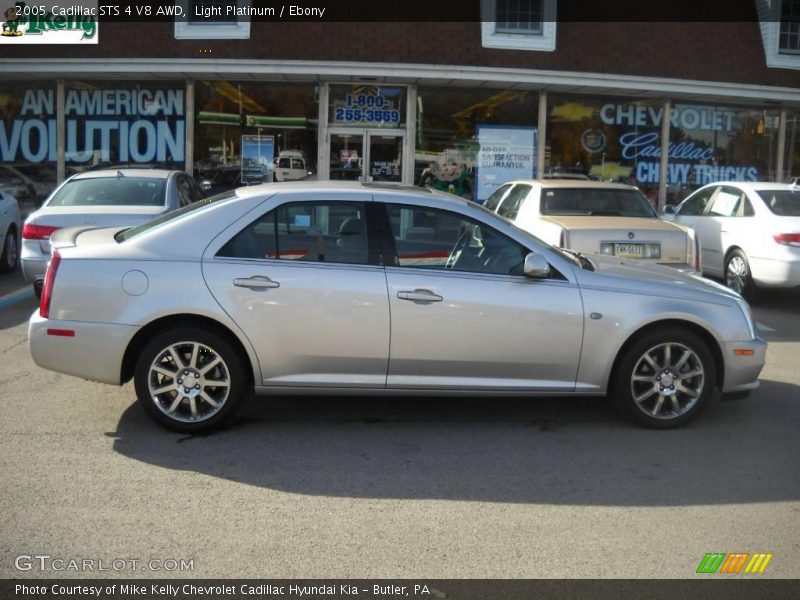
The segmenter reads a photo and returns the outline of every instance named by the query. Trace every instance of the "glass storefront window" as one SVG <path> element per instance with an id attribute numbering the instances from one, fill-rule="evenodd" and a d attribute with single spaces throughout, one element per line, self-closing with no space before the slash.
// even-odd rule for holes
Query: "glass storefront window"
<path id="1" fill-rule="evenodd" d="M 95 167 L 122 165 L 145 165 L 183 170 L 185 158 L 185 81 L 164 82 L 160 81 L 131 82 L 127 81 L 69 81 L 65 88 L 65 163 L 67 175 Z"/>
<path id="2" fill-rule="evenodd" d="M 14 196 L 24 210 L 35 208 L 49 195 L 56 183 L 56 125 L 55 86 L 40 82 L 5 82 L 0 93 L 0 189 Z"/>
<path id="3" fill-rule="evenodd" d="M 538 92 L 521 90 L 420 88 L 418 90 L 414 181 L 416 185 L 429 186 L 482 202 L 498 187 L 509 178 L 533 177 L 535 173 L 535 130 L 538 120 Z"/>
<path id="4" fill-rule="evenodd" d="M 545 174 L 552 176 L 562 175 L 631 184 L 638 186 L 655 207 L 658 196 L 658 179 L 660 167 L 660 137 L 664 103 L 660 100 L 643 100 L 603 97 L 554 95 L 548 98 L 548 118 Z"/>
<path id="5" fill-rule="evenodd" d="M 672 110 L 671 120 L 667 203 L 677 203 L 698 187 L 717 181 L 775 181 L 777 173 L 777 143 L 779 127 L 779 112 L 770 110 L 677 103 Z"/>
<path id="6" fill-rule="evenodd" d="M 243 185 L 274 181 L 286 181 L 306 178 L 316 173 L 318 110 L 318 90 L 314 84 L 257 83 L 239 83 L 223 81 L 197 81 L 195 85 L 194 175 L 215 193 Z"/>

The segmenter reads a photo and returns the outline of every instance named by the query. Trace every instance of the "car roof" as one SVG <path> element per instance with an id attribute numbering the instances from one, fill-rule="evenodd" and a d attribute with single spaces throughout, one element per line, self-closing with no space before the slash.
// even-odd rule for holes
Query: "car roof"
<path id="1" fill-rule="evenodd" d="M 110 168 L 81 172 L 72 176 L 71 179 L 81 179 L 118 177 L 120 173 L 123 177 L 166 179 L 172 174 L 182 172 L 175 170 L 160 169 L 114 168 Z"/>
<path id="2" fill-rule="evenodd" d="M 244 199 L 267 193 L 314 191 L 321 192 L 337 192 L 350 190 L 364 192 L 373 194 L 406 196 L 413 195 L 419 198 L 434 198 L 457 205 L 463 205 L 469 201 L 454 195 L 439 191 L 417 186 L 395 185 L 375 183 L 367 183 L 344 181 L 294 181 L 290 182 L 274 182 L 236 188 L 236 195 Z"/>
<path id="3" fill-rule="evenodd" d="M 705 187 L 724 185 L 741 188 L 746 191 L 771 190 L 792 190 L 796 191 L 800 190 L 798 186 L 790 183 L 770 182 L 752 182 L 730 181 L 721 181 L 708 184 Z"/>
<path id="4" fill-rule="evenodd" d="M 566 179 L 551 179 L 531 179 L 511 181 L 507 183 L 521 183 L 531 185 L 539 185 L 545 188 L 569 188 L 574 189 L 578 188 L 595 189 L 614 189 L 625 190 L 638 189 L 634 186 L 625 184 L 607 182 L 592 180 Z"/>

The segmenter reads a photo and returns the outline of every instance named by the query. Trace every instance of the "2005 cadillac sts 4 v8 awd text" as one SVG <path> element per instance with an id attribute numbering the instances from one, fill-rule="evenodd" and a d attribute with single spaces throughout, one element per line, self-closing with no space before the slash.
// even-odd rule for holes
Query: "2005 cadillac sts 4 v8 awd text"
<path id="1" fill-rule="evenodd" d="M 622 410 L 642 425 L 661 428 L 681 425 L 697 414 L 716 392 L 740 395 L 756 387 L 767 347 L 757 336 L 748 304 L 737 294 L 714 283 L 661 266 L 594 255 L 589 257 L 559 251 L 474 203 L 427 190 L 330 183 L 278 183 L 244 188 L 205 200 L 129 229 L 67 229 L 56 232 L 39 311 L 30 318 L 30 349 L 35 363 L 47 369 L 117 385 L 133 378 L 140 404 L 156 421 L 173 430 L 196 431 L 217 427 L 232 415 L 253 386 L 258 393 L 557 395 L 612 395 Z"/>

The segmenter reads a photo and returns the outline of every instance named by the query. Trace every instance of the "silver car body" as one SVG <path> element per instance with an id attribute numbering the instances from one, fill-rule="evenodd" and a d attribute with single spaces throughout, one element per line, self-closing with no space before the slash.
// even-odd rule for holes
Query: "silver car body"
<path id="1" fill-rule="evenodd" d="M 682 322 L 702 333 L 713 350 L 722 373 L 719 388 L 726 393 L 756 388 L 767 345 L 756 336 L 748 305 L 728 289 L 666 267 L 597 256 L 595 271 L 583 269 L 573 259 L 471 202 L 435 192 L 334 183 L 281 183 L 239 189 L 230 200 L 220 200 L 119 243 L 113 237 L 120 229 L 64 230 L 53 235 L 62 257 L 55 281 L 49 319 L 34 313 L 29 326 L 30 351 L 35 362 L 44 368 L 111 384 L 121 384 L 132 376 L 131 356 L 142 337 L 182 319 L 218 324 L 230 332 L 243 347 L 258 392 L 491 394 L 605 394 L 616 357 L 624 344 L 649 324 Z M 218 250 L 254 219 L 287 202 L 310 200 L 391 203 L 447 211 L 483 223 L 543 257 L 563 278 L 547 279 L 382 266 L 218 257 Z M 235 283 L 242 280 L 269 282 L 269 289 L 251 289 Z M 746 349 L 749 356 L 734 355 L 734 349 Z M 75 332 L 67 338 L 57 333 L 63 330 Z"/>
<path id="2" fill-rule="evenodd" d="M 774 195 L 769 192 L 787 193 L 796 198 L 795 205 L 800 205 L 800 187 L 791 184 L 760 182 L 718 182 L 703 187 L 684 200 L 677 208 L 674 215 L 664 216 L 695 230 L 702 248 L 702 272 L 719 277 L 725 276 L 726 265 L 733 250 L 741 250 L 748 261 L 752 278 L 759 287 L 800 287 L 800 242 L 778 243 L 774 237 L 783 234 L 800 235 L 800 216 L 781 216 L 768 207 L 763 196 L 774 200 Z M 692 209 L 702 204 L 702 211 Z"/>
<path id="3" fill-rule="evenodd" d="M 121 168 L 86 171 L 71 177 L 53 191 L 40 208 L 27 217 L 25 224 L 47 227 L 64 228 L 78 226 L 103 227 L 135 225 L 176 209 L 185 204 L 178 190 L 178 182 L 184 178 L 188 185 L 196 186 L 193 179 L 187 174 L 180 171 L 157 169 Z M 142 177 L 166 180 L 166 190 L 163 203 L 158 206 L 137 206 L 114 204 L 103 205 L 51 206 L 51 202 L 61 189 L 71 181 L 95 178 L 116 178 L 117 176 L 126 177 Z M 29 283 L 43 277 L 50 257 L 50 242 L 49 238 L 39 239 L 26 239 L 23 235 L 21 260 L 24 277 Z M 197 186 L 197 193 L 203 197 Z"/>
<path id="4" fill-rule="evenodd" d="M 16 264 L 17 258 L 19 237 L 21 229 L 21 221 L 20 210 L 17 202 L 13 195 L 6 191 L 0 190 L 0 256 Z"/>
<path id="5" fill-rule="evenodd" d="M 556 214 L 546 214 L 543 201 L 549 193 L 559 190 L 583 192 L 611 191 L 634 192 L 641 196 L 637 188 L 627 185 L 595 181 L 553 178 L 542 180 L 523 180 L 508 182 L 508 188 L 496 205 L 487 207 L 508 219 L 516 225 L 552 245 L 590 254 L 601 253 L 628 258 L 633 256 L 620 254 L 625 251 L 639 253 L 641 259 L 668 265 L 687 271 L 697 271 L 697 247 L 693 231 L 687 227 L 659 219 L 653 211 L 653 217 L 637 217 L 578 214 L 574 215 Z M 645 255 L 652 249 L 658 251 L 658 255 L 652 258 Z"/>

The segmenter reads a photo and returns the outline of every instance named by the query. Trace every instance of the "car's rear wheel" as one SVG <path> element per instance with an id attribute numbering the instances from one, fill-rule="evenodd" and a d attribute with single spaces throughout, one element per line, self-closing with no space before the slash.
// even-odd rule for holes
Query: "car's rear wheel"
<path id="1" fill-rule="evenodd" d="M 758 291 L 753 281 L 749 263 L 743 251 L 736 249 L 729 253 L 725 261 L 725 282 L 727 286 L 748 299 L 755 299 Z"/>
<path id="2" fill-rule="evenodd" d="M 0 272 L 9 272 L 14 270 L 17 266 L 19 255 L 18 236 L 15 228 L 11 227 L 6 234 L 2 249 L 2 253 L 0 253 Z"/>
<path id="3" fill-rule="evenodd" d="M 622 412 L 638 423 L 647 427 L 664 429 L 682 426 L 704 409 L 713 395 L 716 384 L 716 366 L 708 344 L 692 332 L 681 328 L 673 330 L 655 330 L 644 335 L 625 351 L 615 372 L 612 390 L 616 403 Z"/>
<path id="4" fill-rule="evenodd" d="M 248 388 L 249 382 L 242 360 L 229 340 L 215 332 L 189 327 L 182 327 L 167 331 L 153 338 L 142 351 L 137 362 L 134 379 L 137 396 L 141 405 L 150 416 L 163 426 L 176 431 L 193 433 L 210 430 L 220 426 L 233 416 Z"/>

